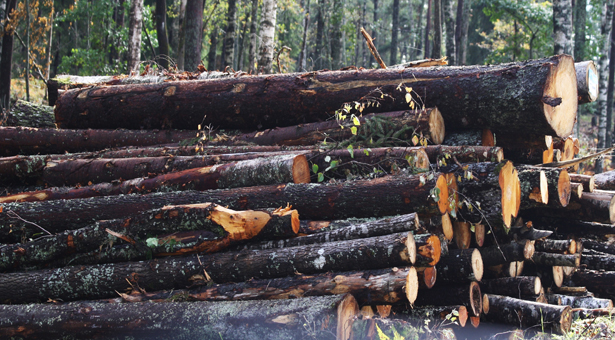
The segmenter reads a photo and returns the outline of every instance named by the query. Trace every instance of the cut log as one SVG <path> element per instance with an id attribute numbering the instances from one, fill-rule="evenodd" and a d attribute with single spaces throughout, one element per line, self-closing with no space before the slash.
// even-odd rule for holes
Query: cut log
<path id="1" fill-rule="evenodd" d="M 566 137 L 568 138 L 561 139 L 554 141 L 553 145 L 555 149 L 559 149 L 561 153 L 561 159 L 558 161 L 568 161 L 574 159 L 575 154 L 576 156 L 575 150 L 574 139 L 571 137 Z"/>
<path id="2" fill-rule="evenodd" d="M 487 247 L 478 248 L 485 266 L 489 267 L 513 261 L 523 261 L 532 258 L 535 250 L 534 245 L 534 241 L 526 240 L 519 240 L 521 241 Z"/>
<path id="3" fill-rule="evenodd" d="M 543 217 L 555 217 L 564 220 L 580 220 L 584 221 L 611 224 L 615 223 L 615 195 L 611 192 L 607 191 L 595 190 L 594 192 L 588 193 L 584 193 L 580 199 L 571 200 L 568 206 L 564 209 L 560 209 L 548 207 L 533 208 L 523 211 L 523 216 L 528 220 L 538 220 Z"/>
<path id="4" fill-rule="evenodd" d="M 403 110 L 407 108 L 406 93 L 400 85 L 411 87 L 425 105 L 438 107 L 447 125 L 463 128 L 490 128 L 495 132 L 506 131 L 524 133 L 557 135 L 563 137 L 571 135 L 577 109 L 577 96 L 576 75 L 572 56 L 560 55 L 549 58 L 492 66 L 477 66 L 337 71 L 239 77 L 188 82 L 165 82 L 161 84 L 94 87 L 69 90 L 63 93 L 56 103 L 55 115 L 58 126 L 62 128 L 159 128 L 166 127 L 194 129 L 200 124 L 218 126 L 222 128 L 270 128 L 329 119 L 343 102 L 365 104 L 362 98 L 383 93 L 387 95 L 379 104 L 366 108 L 364 113 Z M 516 101 L 509 100 L 510 93 L 524 89 Z"/>
<path id="5" fill-rule="evenodd" d="M 541 164 L 547 162 L 553 161 L 553 140 L 552 136 L 543 134 L 537 135 L 529 135 L 526 133 L 507 133 L 506 132 L 497 134 L 496 145 L 503 148 L 507 159 L 511 160 L 517 164 Z"/>
<path id="6" fill-rule="evenodd" d="M 550 230 L 556 230 L 561 234 L 573 234 L 571 235 L 579 234 L 579 231 L 583 230 L 583 235 L 587 237 L 597 237 L 599 238 L 605 235 L 615 234 L 615 227 L 611 224 L 605 224 L 601 223 L 580 221 L 577 217 L 573 219 L 559 216 L 552 214 L 549 216 L 533 214 L 530 218 L 534 224 Z M 577 246 L 581 246 L 580 242 Z"/>
<path id="7" fill-rule="evenodd" d="M 521 188 L 521 203 L 520 208 L 522 209 L 533 206 L 537 203 L 546 204 L 549 202 L 549 194 L 547 178 L 543 169 L 534 167 L 525 166 L 517 169 Z"/>
<path id="8" fill-rule="evenodd" d="M 360 125 L 355 125 L 352 120 L 342 121 L 331 120 L 285 127 L 278 127 L 261 131 L 237 135 L 229 138 L 229 142 L 243 142 L 261 145 L 302 145 L 307 146 L 317 144 L 325 141 L 335 143 L 350 139 L 357 139 L 365 141 L 367 147 L 378 146 L 377 140 L 384 137 L 380 144 L 407 142 L 411 143 L 413 136 L 422 137 L 431 144 L 441 144 L 444 138 L 445 132 L 444 122 L 440 113 L 437 108 L 427 108 L 425 109 L 389 112 L 380 114 L 371 114 L 358 117 Z M 388 125 L 388 131 L 380 131 L 383 123 Z M 356 135 L 351 132 L 352 127 L 357 128 Z M 386 136 L 390 132 L 390 140 L 386 140 Z M 369 139 L 374 139 L 370 146 Z"/>
<path id="9" fill-rule="evenodd" d="M 551 294 L 553 299 L 554 298 L 560 301 L 560 305 L 565 305 L 570 306 L 573 308 L 600 309 L 605 308 L 613 308 L 613 301 L 610 299 L 606 299 L 596 298 L 592 296 L 573 296 L 558 294 Z"/>
<path id="10" fill-rule="evenodd" d="M 524 265 L 524 261 L 514 261 L 494 266 L 485 267 L 484 276 L 485 279 L 491 279 L 511 277 L 516 277 L 520 275 L 523 271 Z"/>
<path id="11" fill-rule="evenodd" d="M 417 272 L 419 284 L 419 288 L 424 289 L 430 289 L 434 286 L 437 281 L 437 267 L 416 267 Z"/>
<path id="12" fill-rule="evenodd" d="M 595 185 L 595 189 L 606 190 L 615 190 L 615 170 L 611 171 L 609 171 L 598 174 L 595 174 L 593 177 Z"/>
<path id="13" fill-rule="evenodd" d="M 573 173 L 569 174 L 572 183 L 573 182 L 579 183 L 583 184 L 584 189 L 588 192 L 593 192 L 595 188 L 596 190 L 595 184 L 595 180 L 594 175 L 588 175 L 576 174 Z"/>
<path id="14" fill-rule="evenodd" d="M 41 105 L 18 99 L 16 102 L 7 113 L 3 125 L 6 126 L 17 126 L 41 128 L 55 128 L 54 108 L 51 106 Z"/>
<path id="15" fill-rule="evenodd" d="M 614 254 L 615 256 L 615 245 L 609 242 L 602 242 L 597 240 L 589 239 L 584 238 L 583 240 L 582 238 L 582 244 L 584 249 L 590 249 L 598 251 L 603 253 L 610 254 Z"/>
<path id="16" fill-rule="evenodd" d="M 312 244 L 328 242 L 334 242 L 353 239 L 365 238 L 402 232 L 415 231 L 420 227 L 417 214 L 408 214 L 395 217 L 359 224 L 355 224 L 326 232 L 322 232 L 309 235 L 292 238 L 277 240 L 265 241 L 258 243 L 251 243 L 238 247 L 241 249 L 255 250 L 260 249 L 270 249 L 291 247 Z M 411 257 L 416 256 L 416 246 L 414 243 L 414 238 L 409 238 L 407 244 Z"/>
<path id="17" fill-rule="evenodd" d="M 470 130 L 460 130 L 448 132 L 442 143 L 443 145 L 452 146 L 464 146 L 475 147 L 479 146 L 486 147 L 495 147 L 495 141 L 494 134 L 488 129 L 472 129 Z"/>
<path id="18" fill-rule="evenodd" d="M 530 260 L 540 266 L 559 266 L 578 267 L 580 264 L 581 258 L 580 254 L 561 254 L 542 252 L 536 251 Z"/>
<path id="19" fill-rule="evenodd" d="M 542 288 L 542 286 L 540 278 L 533 276 L 520 276 L 516 277 L 509 277 L 486 280 L 480 282 L 482 292 L 489 294 L 502 295 L 521 298 L 519 297 L 523 295 L 539 295 Z"/>
<path id="20" fill-rule="evenodd" d="M 453 224 L 454 238 L 455 245 L 457 246 L 457 249 L 469 249 L 470 245 L 472 239 L 471 224 L 467 222 L 459 222 L 455 221 Z"/>
<path id="21" fill-rule="evenodd" d="M 490 162 L 501 162 L 504 158 L 504 153 L 502 148 L 498 147 L 469 146 L 465 145 L 456 146 L 438 145 L 428 145 L 423 148 L 429 156 L 429 161 L 434 164 L 444 164 L 454 162 L 454 159 L 461 163 Z"/>
<path id="22" fill-rule="evenodd" d="M 486 231 L 485 225 L 481 223 L 476 223 L 471 225 L 474 227 L 474 236 L 473 240 L 474 240 L 473 244 L 477 247 L 482 247 L 484 244 L 485 239 Z"/>
<path id="23" fill-rule="evenodd" d="M 615 299 L 615 271 L 606 271 L 584 270 L 577 270 L 572 276 L 571 280 L 577 286 L 587 287 L 588 290 L 594 293 L 600 298 Z"/>
<path id="24" fill-rule="evenodd" d="M 589 255 L 583 254 L 581 257 L 581 264 L 584 265 L 589 269 L 594 270 L 615 271 L 615 256 L 609 256 L 608 254 L 602 255 Z"/>
<path id="25" fill-rule="evenodd" d="M 4 303 L 19 303 L 45 301 L 49 298 L 60 299 L 64 301 L 109 298 L 129 287 L 128 278 L 132 284 L 150 291 L 187 287 L 207 275 L 216 283 L 247 281 L 251 278 L 271 278 L 291 276 L 297 273 L 308 274 L 331 271 L 377 269 L 412 265 L 405 242 L 412 234 L 400 233 L 385 236 L 317 245 L 270 250 L 239 252 L 231 252 L 164 258 L 146 261 L 84 266 L 74 266 L 55 269 L 26 272 L 6 273 L 0 276 L 0 300 Z"/>
<path id="26" fill-rule="evenodd" d="M 74 189 L 68 188 L 52 188 L 0 197 L 0 203 L 21 202 L 31 202 L 51 200 L 72 199 L 135 193 L 148 193 L 158 191 L 191 190 L 203 190 L 225 188 L 230 188 L 289 183 L 310 183 L 310 171 L 306 156 L 291 154 L 289 155 L 261 158 L 206 167 L 190 169 L 149 178 L 145 177 L 129 180 L 119 183 L 101 183 Z"/>
<path id="27" fill-rule="evenodd" d="M 483 264 L 480 252 L 476 249 L 450 249 L 448 255 L 441 257 L 437 265 L 438 269 L 438 279 L 437 284 L 452 284 L 464 282 L 480 281 L 483 276 Z"/>
<path id="28" fill-rule="evenodd" d="M 186 339 L 221 337 L 225 339 L 252 339 L 261 338 L 282 339 L 312 335 L 325 339 L 348 339 L 352 337 L 351 326 L 352 321 L 359 310 L 356 300 L 350 294 L 275 301 L 267 300 L 216 302 L 156 302 L 125 304 L 80 302 L 56 305 L 51 304 L 39 305 L 0 305 L 0 314 L 14 316 L 0 320 L 0 333 L 3 337 L 24 336 L 31 338 L 67 337 L 86 338 L 107 337 L 120 335 L 143 339 L 163 339 L 167 338 Z M 315 328 L 304 328 L 305 322 Z"/>
<path id="29" fill-rule="evenodd" d="M 584 188 L 582 183 L 572 183 L 571 181 L 571 191 L 572 195 L 575 199 L 579 199 L 581 198 L 583 194 Z"/>
<path id="30" fill-rule="evenodd" d="M 436 265 L 439 261 L 441 257 L 441 244 L 440 240 L 437 235 L 427 234 L 421 234 L 419 235 L 414 235 L 414 239 L 416 244 L 416 258 L 415 265 L 418 267 L 432 267 Z"/>
<path id="31" fill-rule="evenodd" d="M 562 287 L 564 279 L 563 267 L 559 266 L 541 266 L 534 263 L 530 261 L 526 261 L 524 268 L 523 275 L 534 276 L 538 276 L 541 280 L 542 284 L 545 289 L 555 287 Z"/>
<path id="32" fill-rule="evenodd" d="M 410 214 L 406 214 L 374 220 L 373 218 L 351 218 L 343 220 L 325 221 L 310 221 L 302 220 L 301 223 L 299 234 L 304 235 L 309 235 L 334 231 L 343 228 L 359 225 L 364 226 L 370 230 L 370 232 L 391 227 L 394 228 L 407 228 L 406 230 L 424 231 L 423 226 L 419 223 L 417 214 L 412 213 Z"/>
<path id="33" fill-rule="evenodd" d="M 577 253 L 577 241 L 574 239 L 557 240 L 553 239 L 545 239 L 536 241 L 535 246 L 535 250 L 541 252 L 553 253 L 568 254 L 573 254 Z"/>
<path id="34" fill-rule="evenodd" d="M 490 307 L 490 313 L 485 317 L 489 320 L 527 328 L 530 327 L 542 327 L 555 333 L 560 334 L 566 334 L 570 329 L 572 321 L 572 315 L 570 306 L 556 306 L 542 303 L 532 302 L 505 296 L 488 294 Z"/>
<path id="35" fill-rule="evenodd" d="M 482 308 L 482 296 L 478 282 L 470 282 L 472 283 L 455 286 L 435 286 L 434 288 L 427 290 L 423 290 L 418 296 L 415 305 L 420 306 L 448 306 L 452 304 L 464 305 L 467 308 L 469 316 L 479 316 Z"/>
<path id="36" fill-rule="evenodd" d="M 82 253 L 98 251 L 101 258 L 108 251 L 107 246 L 127 242 L 134 246 L 136 254 L 148 253 L 150 257 L 155 256 L 182 255 L 196 253 L 208 253 L 220 251 L 232 245 L 249 239 L 264 240 L 295 235 L 299 229 L 299 220 L 297 210 L 281 209 L 262 211 L 235 211 L 210 203 L 188 205 L 170 206 L 142 213 L 127 219 L 100 221 L 91 226 L 56 234 L 21 244 L 4 245 L 0 247 L 0 272 L 35 266 L 40 267 L 75 252 Z M 132 260 L 142 259 L 139 257 Z"/>
<path id="37" fill-rule="evenodd" d="M 587 288 L 585 287 L 570 287 L 565 286 L 561 287 L 555 287 L 551 290 L 556 293 L 565 295 L 578 296 L 593 296 L 593 293 L 589 292 Z"/>
<path id="38" fill-rule="evenodd" d="M 578 99 L 579 104 L 583 104 L 595 101 L 598 97 L 599 89 L 598 73 L 595 65 L 593 61 L 584 61 L 575 63 L 575 68 L 577 77 Z"/>
<path id="39" fill-rule="evenodd" d="M 177 131 L 173 130 L 163 131 L 154 130 L 150 131 L 104 130 L 71 130 L 48 128 L 11 127 L 0 127 L 0 132 L 3 137 L 0 143 L 0 156 L 6 156 L 36 154 L 50 154 L 55 153 L 60 154 L 68 152 L 95 151 L 110 147 L 131 146 L 141 146 L 162 144 L 178 142 L 195 137 L 195 131 Z"/>

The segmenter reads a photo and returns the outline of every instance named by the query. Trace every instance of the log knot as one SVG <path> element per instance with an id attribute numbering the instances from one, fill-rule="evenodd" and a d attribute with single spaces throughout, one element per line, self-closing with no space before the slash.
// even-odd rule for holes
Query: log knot
<path id="1" fill-rule="evenodd" d="M 555 107 L 561 104 L 562 102 L 562 98 L 557 98 L 551 97 L 547 95 L 542 97 L 542 102 L 553 107 Z"/>

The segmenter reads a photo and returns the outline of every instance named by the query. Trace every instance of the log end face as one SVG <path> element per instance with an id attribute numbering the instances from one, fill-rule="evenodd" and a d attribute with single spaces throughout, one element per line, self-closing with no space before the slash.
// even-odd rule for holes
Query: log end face
<path id="1" fill-rule="evenodd" d="M 407 274 L 406 281 L 405 290 L 406 296 L 411 305 L 416 301 L 418 294 L 419 286 L 417 270 L 413 267 L 410 267 Z"/>
<path id="2" fill-rule="evenodd" d="M 440 240 L 438 236 L 436 235 L 431 235 L 428 239 L 426 243 L 427 243 L 427 245 L 431 246 L 431 254 L 430 256 L 432 260 L 433 261 L 429 263 L 429 266 L 434 266 L 439 262 L 441 255 L 441 249 L 442 249 Z"/>
<path id="3" fill-rule="evenodd" d="M 432 139 L 432 143 L 438 145 L 442 143 L 444 139 L 445 135 L 445 127 L 444 120 L 439 110 L 435 107 L 430 111 L 429 124 L 430 134 Z"/>
<path id="4" fill-rule="evenodd" d="M 352 338 L 352 323 L 355 316 L 359 314 L 359 306 L 355 298 L 351 294 L 347 294 L 341 301 L 338 306 L 337 311 L 337 324 L 336 331 L 337 335 L 336 339 L 348 340 Z"/>
<path id="5" fill-rule="evenodd" d="M 534 295 L 539 295 L 543 287 L 542 288 L 542 284 L 540 278 L 536 276 L 533 281 L 533 286 L 532 290 Z"/>
<path id="6" fill-rule="evenodd" d="M 524 257 L 525 259 L 530 260 L 531 260 L 534 255 L 535 251 L 535 241 L 531 240 L 525 240 L 525 243 L 523 251 Z"/>
<path id="7" fill-rule="evenodd" d="M 417 253 L 417 249 L 416 242 L 412 233 L 413 232 L 409 232 L 406 238 L 405 243 L 408 256 L 408 261 L 413 265 L 416 261 Z"/>
<path id="8" fill-rule="evenodd" d="M 418 149 L 417 148 L 414 159 L 414 163 L 413 165 L 416 169 L 429 170 L 430 164 L 429 157 L 425 149 L 422 148 Z"/>
<path id="9" fill-rule="evenodd" d="M 539 203 L 547 204 L 549 200 L 548 189 L 548 181 L 546 175 L 544 171 L 540 171 L 540 199 L 541 201 Z"/>
<path id="10" fill-rule="evenodd" d="M 294 158 L 292 168 L 293 182 L 297 184 L 300 183 L 310 183 L 310 168 L 307 160 L 304 155 L 299 155 Z"/>
<path id="11" fill-rule="evenodd" d="M 557 287 L 562 287 L 564 279 L 564 274 L 563 267 L 559 266 L 553 266 L 552 269 L 553 280 L 553 284 Z"/>
<path id="12" fill-rule="evenodd" d="M 571 184 L 569 173 L 564 168 L 560 173 L 558 180 L 558 185 L 557 189 L 559 202 L 562 207 L 566 207 L 570 203 L 571 189 Z"/>
<path id="13" fill-rule="evenodd" d="M 481 145 L 484 146 L 494 147 L 496 143 L 493 132 L 489 129 L 483 129 L 481 136 Z"/>
<path id="14" fill-rule="evenodd" d="M 558 62 L 552 66 L 551 71 L 546 82 L 543 93 L 543 110 L 546 117 L 547 121 L 557 136 L 564 138 L 572 134 L 574 124 L 576 120 L 576 115 L 578 107 L 578 94 L 576 72 L 573 58 L 568 55 L 557 56 Z M 544 98 L 561 99 L 561 102 L 549 101 L 545 102 Z"/>
<path id="15" fill-rule="evenodd" d="M 502 198 L 501 197 L 502 215 L 504 224 L 508 229 L 511 226 L 512 218 L 517 216 L 521 200 L 521 189 L 517 171 L 511 162 L 507 161 L 500 169 L 499 178 L 499 182 Z"/>
<path id="16" fill-rule="evenodd" d="M 291 222 L 292 230 L 295 235 L 299 233 L 300 227 L 300 223 L 299 214 L 297 210 L 292 210 L 291 213 Z"/>
<path id="17" fill-rule="evenodd" d="M 572 308 L 569 306 L 565 306 L 564 310 L 563 310 L 559 319 L 554 326 L 554 331 L 558 332 L 560 334 L 565 334 L 569 332 L 572 324 L 573 315 L 572 314 Z"/>
<path id="18" fill-rule="evenodd" d="M 444 238 L 449 241 L 453 239 L 454 235 L 453 224 L 448 213 L 446 213 L 441 216 L 441 221 Z"/>
<path id="19" fill-rule="evenodd" d="M 468 319 L 468 312 L 466 307 L 464 306 L 459 306 L 458 309 L 458 314 L 459 314 L 458 318 L 459 324 L 461 327 L 465 327 L 466 323 Z"/>
<path id="20" fill-rule="evenodd" d="M 496 149 L 495 152 L 496 156 L 496 160 L 497 162 L 501 162 L 504 158 L 504 153 L 503 148 L 499 147 L 493 147 Z"/>
<path id="21" fill-rule="evenodd" d="M 488 314 L 489 312 L 490 306 L 488 296 L 487 294 L 483 294 L 482 301 L 482 313 L 484 314 Z"/>
<path id="22" fill-rule="evenodd" d="M 468 312 L 470 316 L 480 316 L 482 309 L 482 295 L 481 290 L 479 284 L 475 281 L 470 283 L 469 296 L 470 300 L 470 304 Z"/>
<path id="23" fill-rule="evenodd" d="M 421 269 L 422 272 L 423 282 L 426 288 L 429 289 L 433 288 L 437 280 L 437 268 L 435 267 L 426 267 Z"/>
<path id="24" fill-rule="evenodd" d="M 484 271 L 483 260 L 482 262 L 482 257 L 479 250 L 478 249 L 474 249 L 471 256 L 471 263 L 474 275 L 475 280 L 477 281 L 481 281 L 483 276 Z"/>
<path id="25" fill-rule="evenodd" d="M 599 93 L 599 80 L 597 69 L 593 61 L 589 61 L 586 74 L 587 90 L 588 94 L 587 99 L 592 102 L 598 99 Z"/>
<path id="26" fill-rule="evenodd" d="M 439 210 L 441 214 L 447 213 L 449 208 L 448 199 L 449 197 L 447 181 L 445 175 L 439 175 L 436 182 L 436 188 L 439 188 L 438 202 L 437 202 Z"/>
<path id="27" fill-rule="evenodd" d="M 615 223 L 615 195 L 613 195 L 610 200 L 609 205 L 609 216 L 610 222 L 611 224 Z"/>

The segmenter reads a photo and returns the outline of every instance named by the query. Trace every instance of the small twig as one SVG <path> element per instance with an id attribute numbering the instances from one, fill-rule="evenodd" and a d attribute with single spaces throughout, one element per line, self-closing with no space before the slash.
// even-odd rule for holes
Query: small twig
<path id="1" fill-rule="evenodd" d="M 39 225 L 33 222 L 28 221 L 19 216 L 18 214 L 13 211 L 9 210 L 8 209 L 7 214 L 11 218 L 19 219 L 25 223 L 31 224 L 37 227 L 43 231 L 50 235 L 54 235 Z"/>
<path id="2" fill-rule="evenodd" d="M 111 235 L 121 239 L 131 244 L 136 244 L 136 241 L 129 237 L 113 231 L 108 228 L 106 228 L 105 231 Z"/>
<path id="3" fill-rule="evenodd" d="M 276 57 L 277 62 L 278 70 L 279 73 L 283 73 L 282 72 L 280 65 L 279 57 L 281 53 L 285 50 L 292 51 L 292 49 L 290 47 L 286 46 L 282 46 Z"/>
<path id="4" fill-rule="evenodd" d="M 366 41 L 367 45 L 371 52 L 374 57 L 379 64 L 381 68 L 386 69 L 387 69 L 386 65 L 382 59 L 373 42 L 374 39 L 370 36 L 368 32 L 362 27 L 361 30 L 360 30 Z"/>

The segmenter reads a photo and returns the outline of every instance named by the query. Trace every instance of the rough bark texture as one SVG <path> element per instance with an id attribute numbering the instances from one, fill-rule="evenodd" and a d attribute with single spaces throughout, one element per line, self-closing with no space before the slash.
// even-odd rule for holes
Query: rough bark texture
<path id="1" fill-rule="evenodd" d="M 259 55 L 258 67 L 259 73 L 267 74 L 272 73 L 273 56 L 275 47 L 274 34 L 275 34 L 277 7 L 277 0 L 264 0 L 262 8 L 262 18 L 260 32 L 261 41 Z"/>
<path id="2" fill-rule="evenodd" d="M 476 249 L 450 249 L 448 255 L 441 257 L 437 265 L 438 267 L 438 273 L 437 284 L 455 284 L 464 282 L 479 281 L 483 278 L 483 264 L 480 252 Z"/>
<path id="3" fill-rule="evenodd" d="M 472 283 L 455 286 L 436 286 L 429 290 L 421 291 L 415 302 L 416 306 L 438 306 L 461 305 L 466 307 L 469 315 L 480 315 L 482 308 L 482 298 L 480 288 L 478 282 L 470 282 Z"/>
<path id="4" fill-rule="evenodd" d="M 591 249 L 604 253 L 611 254 L 615 254 L 615 246 L 611 243 L 603 242 L 596 240 L 586 239 L 582 239 L 582 245 L 584 249 Z"/>
<path id="5" fill-rule="evenodd" d="M 595 189 L 608 190 L 615 190 L 615 170 L 613 171 L 609 171 L 594 175 L 593 177 L 595 185 Z"/>
<path id="6" fill-rule="evenodd" d="M 536 251 L 552 253 L 573 254 L 577 252 L 577 241 L 573 239 L 558 240 L 552 239 L 546 239 L 542 240 L 537 240 L 535 244 L 535 249 Z"/>
<path id="7" fill-rule="evenodd" d="M 195 71 L 201 62 L 202 36 L 203 32 L 202 28 L 203 20 L 203 14 L 204 0 L 189 0 L 186 5 L 185 32 L 185 50 L 184 69 L 191 72 Z M 209 65 L 210 68 L 216 68 Z"/>
<path id="8" fill-rule="evenodd" d="M 2 41 L 2 47 L 0 59 L 0 109 L 4 110 L 10 108 L 10 96 L 13 52 L 13 34 L 3 34 Z M 6 17 L 2 17 L 3 20 L 7 18 L 12 11 L 16 8 L 17 0 L 6 0 L 6 11 L 4 12 Z"/>
<path id="9" fill-rule="evenodd" d="M 430 197 L 430 190 L 435 187 L 438 176 L 431 180 L 425 179 L 425 185 L 421 184 L 420 175 L 410 176 L 391 176 L 370 180 L 362 180 L 331 184 L 293 184 L 201 192 L 192 191 L 143 195 L 126 195 L 75 200 L 28 203 L 12 203 L 3 205 L 4 211 L 12 210 L 24 219 L 39 224 L 49 230 L 55 228 L 62 230 L 82 227 L 99 220 L 128 217 L 136 211 L 154 209 L 167 205 L 190 204 L 196 202 L 213 202 L 237 210 L 292 206 L 300 212 L 302 219 L 326 220 L 353 217 L 377 217 L 416 212 L 420 215 L 441 215 L 440 207 Z M 0 239 L 20 239 L 21 233 L 14 232 L 23 228 L 27 234 L 38 232 L 37 228 L 20 220 L 11 218 L 6 212 L 0 215 Z"/>
<path id="10" fill-rule="evenodd" d="M 595 183 L 595 179 L 594 175 L 587 175 L 571 173 L 569 175 L 571 182 L 575 182 L 583 184 L 583 187 L 586 192 L 593 192 L 596 188 Z M 606 188 L 602 190 L 608 190 Z M 605 174 L 608 173 L 607 171 Z"/>
<path id="11" fill-rule="evenodd" d="M 0 142 L 0 156 L 11 156 L 19 154 L 61 154 L 65 152 L 95 151 L 110 147 L 131 146 L 140 146 L 162 144 L 178 142 L 195 136 L 194 131 L 177 131 L 173 130 L 163 131 L 92 130 L 72 130 L 41 128 L 15 127 L 0 127 L 0 133 L 4 136 Z"/>
<path id="12" fill-rule="evenodd" d="M 497 246 L 478 248 L 481 254 L 484 265 L 488 267 L 506 263 L 506 262 L 517 261 L 523 261 L 529 259 L 531 259 L 534 252 L 534 241 L 522 240 L 519 242 L 511 242 L 507 244 L 501 244 L 499 247 Z"/>
<path id="13" fill-rule="evenodd" d="M 565 334 L 570 330 L 572 319 L 571 307 L 567 306 L 556 306 L 547 304 L 528 301 L 505 296 L 495 295 L 488 294 L 490 308 L 490 312 L 485 316 L 489 320 L 519 326 L 524 328 L 533 327 L 540 327 L 558 334 Z"/>
<path id="14" fill-rule="evenodd" d="M 438 164 L 444 157 L 445 163 L 449 163 L 453 159 L 457 159 L 458 162 L 463 163 L 490 162 L 500 163 L 504 158 L 504 154 L 503 149 L 499 147 L 469 146 L 457 146 L 435 145 L 429 145 L 423 148 L 428 155 L 430 163 Z"/>
<path id="15" fill-rule="evenodd" d="M 41 104 L 41 105 L 25 101 L 18 99 L 16 103 L 12 107 L 3 118 L 4 122 L 2 125 L 7 126 L 19 126 L 43 128 L 55 128 L 55 119 L 53 111 L 53 107 Z"/>
<path id="16" fill-rule="evenodd" d="M 332 271 L 377 269 L 411 265 L 406 245 L 407 238 L 413 235 L 406 233 L 400 233 L 380 237 L 282 249 L 218 253 L 199 256 L 173 257 L 147 261 L 67 267 L 51 270 L 42 270 L 23 273 L 5 273 L 0 278 L 0 302 L 20 303 L 44 301 L 49 298 L 60 299 L 66 301 L 116 297 L 116 291 L 122 291 L 128 287 L 127 278 L 147 291 L 181 288 L 185 288 L 199 278 L 203 279 L 204 271 L 217 283 L 246 281 L 252 278 L 271 278 L 291 276 L 298 272 L 304 274 Z"/>
<path id="17" fill-rule="evenodd" d="M 431 53 L 431 58 L 436 59 L 442 57 L 442 9 L 441 11 L 442 0 L 433 0 L 433 22 L 434 26 L 433 39 L 433 47 Z"/>
<path id="18" fill-rule="evenodd" d="M 101 337 L 110 339 L 129 337 L 137 339 L 211 339 L 215 338 L 232 339 L 255 339 L 259 338 L 282 339 L 293 339 L 297 337 L 317 336 L 322 339 L 346 339 L 350 336 L 349 327 L 353 316 L 358 313 L 358 304 L 351 295 L 337 295 L 322 297 L 310 297 L 299 299 L 273 301 L 267 300 L 220 302 L 154 302 L 127 304 L 84 302 L 61 304 L 0 306 L 0 314 L 16 316 L 2 318 L 0 325 L 0 333 L 3 337 L 22 336 L 34 339 L 54 337 L 61 338 L 66 337 L 88 339 Z M 303 327 L 304 322 L 310 324 L 314 329 Z"/>
<path id="19" fill-rule="evenodd" d="M 38 201 L 72 199 L 135 193 L 149 193 L 159 191 L 201 190 L 244 187 L 290 183 L 309 183 L 309 167 L 305 156 L 291 154 L 250 160 L 185 170 L 157 176 L 151 178 L 145 177 L 132 179 L 119 183 L 102 183 L 76 188 L 52 188 L 0 197 L 0 203 L 19 202 L 34 202 Z"/>
<path id="20" fill-rule="evenodd" d="M 611 299 L 615 299 L 615 285 L 612 283 L 615 282 L 615 271 L 610 271 L 580 270 L 575 272 L 571 278 L 575 285 L 587 287 L 588 290 L 596 294 L 598 297 Z"/>
<path id="21" fill-rule="evenodd" d="M 570 306 L 573 308 L 585 308 L 590 309 L 609 308 L 613 308 L 613 301 L 610 299 L 604 299 L 596 298 L 592 296 L 573 296 L 558 294 L 551 294 L 560 301 L 560 305 L 565 305 Z"/>
<path id="22" fill-rule="evenodd" d="M 141 55 L 141 37 L 143 17 L 143 0 L 131 0 L 130 5 L 130 17 L 128 41 L 128 63 L 127 65 L 129 73 L 133 71 L 139 73 L 138 67 Z"/>
<path id="23" fill-rule="evenodd" d="M 573 55 L 573 38 L 572 9 L 573 9 L 571 0 L 553 0 L 553 22 L 554 44 L 554 54 L 564 54 Z"/>
<path id="24" fill-rule="evenodd" d="M 592 193 L 584 193 L 581 198 L 572 200 L 565 209 L 558 209 L 550 207 L 539 208 L 535 208 L 524 211 L 522 215 L 529 220 L 538 220 L 544 217 L 553 217 L 559 219 L 562 224 L 570 224 L 571 221 L 566 222 L 565 219 L 610 224 L 615 223 L 615 196 L 601 192 L 595 191 Z"/>
<path id="25" fill-rule="evenodd" d="M 63 128 L 79 127 L 112 128 L 168 127 L 194 129 L 199 124 L 210 124 L 224 128 L 269 128 L 327 119 L 345 102 L 353 102 L 371 93 L 376 88 L 391 96 L 381 100 L 378 113 L 406 109 L 405 91 L 395 90 L 400 83 L 407 84 L 427 106 L 437 106 L 448 125 L 463 128 L 490 128 L 495 132 L 503 131 L 566 136 L 571 134 L 577 107 L 576 77 L 572 59 L 568 56 L 556 56 L 546 59 L 493 66 L 443 67 L 411 68 L 400 71 L 395 69 L 334 71 L 305 74 L 287 74 L 271 76 L 246 76 L 229 79 L 128 86 L 68 90 L 58 99 L 55 112 L 58 125 Z M 511 91 L 524 99 L 510 101 Z M 371 107 L 363 113 L 368 113 L 377 108 Z"/>
<path id="26" fill-rule="evenodd" d="M 509 277 L 480 281 L 481 292 L 489 294 L 503 295 L 520 298 L 523 295 L 528 296 L 535 295 L 539 295 L 542 288 L 540 278 L 533 276 L 520 276 L 516 277 Z"/>
<path id="27" fill-rule="evenodd" d="M 580 261 L 581 257 L 580 254 L 560 254 L 541 252 L 535 252 L 532 257 L 531 261 L 538 265 L 543 266 L 558 266 L 577 267 L 580 265 Z"/>
<path id="28" fill-rule="evenodd" d="M 595 65 L 593 61 L 585 61 L 581 62 L 575 63 L 575 67 L 577 75 L 577 81 L 579 104 L 589 103 L 594 101 L 598 98 L 599 92 L 599 87 L 598 72 Z"/>

